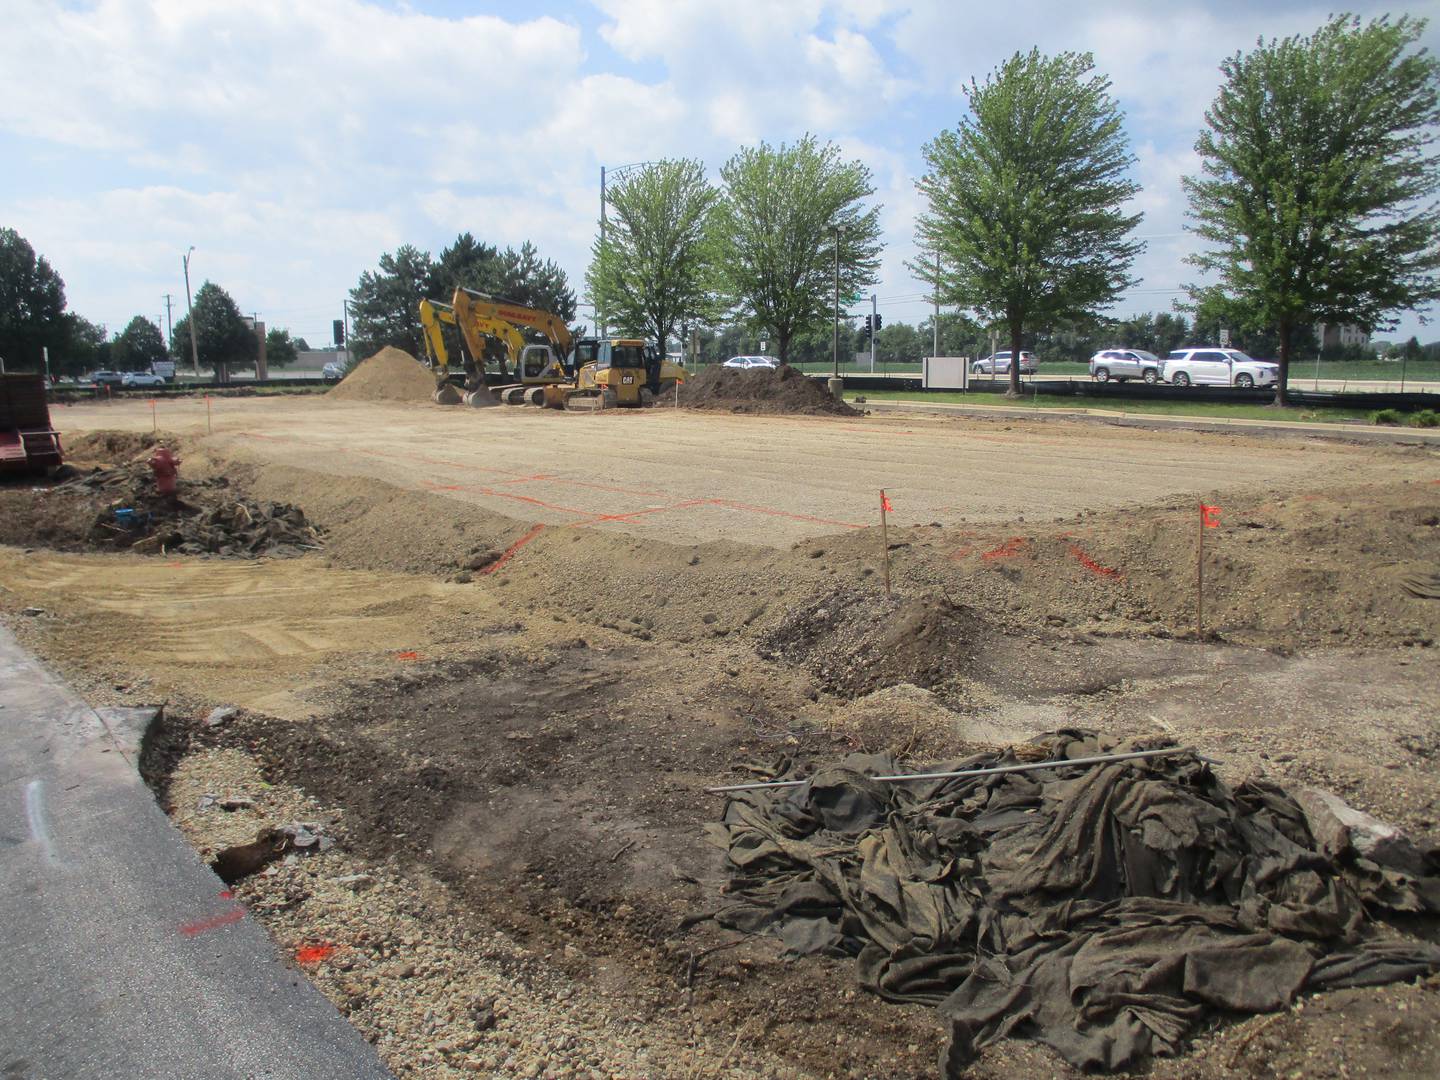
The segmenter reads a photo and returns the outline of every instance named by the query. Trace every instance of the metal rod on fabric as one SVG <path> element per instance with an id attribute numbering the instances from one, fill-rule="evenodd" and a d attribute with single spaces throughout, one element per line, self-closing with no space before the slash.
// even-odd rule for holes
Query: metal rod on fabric
<path id="1" fill-rule="evenodd" d="M 1174 747 L 1161 749 L 1075 759 L 1063 759 L 969 770 L 870 777 L 877 782 L 901 782 L 905 781 L 975 777 L 1059 767 L 1080 766 L 1151 758 L 1196 752 L 1194 747 Z M 809 779 L 799 780 L 762 782 L 705 789 L 707 793 L 714 793 L 800 786 L 810 783 Z"/>

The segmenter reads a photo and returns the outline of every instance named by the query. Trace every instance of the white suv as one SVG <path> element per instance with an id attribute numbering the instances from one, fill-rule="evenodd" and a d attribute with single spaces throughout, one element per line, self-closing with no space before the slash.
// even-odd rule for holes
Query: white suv
<path id="1" fill-rule="evenodd" d="M 1178 387 L 1207 384 L 1247 388 L 1272 386 L 1277 382 L 1278 364 L 1255 360 L 1238 350 L 1218 348 L 1197 348 L 1172 351 L 1162 365 L 1161 379 Z"/>
<path id="2" fill-rule="evenodd" d="M 774 370 L 779 367 L 780 362 L 777 358 L 770 356 L 749 355 L 751 356 L 735 356 L 726 361 L 723 366 L 728 368 L 749 369 L 767 369 Z"/>

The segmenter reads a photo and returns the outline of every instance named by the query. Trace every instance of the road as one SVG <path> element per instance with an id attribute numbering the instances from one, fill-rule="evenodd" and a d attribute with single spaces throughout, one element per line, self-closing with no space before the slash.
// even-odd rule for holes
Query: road
<path id="1" fill-rule="evenodd" d="M 1389 380 L 1359 379 L 1351 380 L 1323 379 L 1315 380 L 1292 375 L 1289 385 L 1292 390 L 1314 390 L 1344 392 L 1375 392 L 1440 393 L 1440 382 L 1407 380 L 1403 384 L 1399 379 Z M 907 372 L 886 372 L 846 371 L 841 374 L 899 380 L 917 378 L 922 373 L 918 370 Z M 1072 381 L 1089 382 L 1092 378 L 1087 374 L 1069 374 L 1047 373 L 1043 369 L 1038 377 L 1040 381 Z M 971 377 L 976 382 L 1005 382 L 1006 376 L 982 376 Z M 1029 383 L 1033 377 L 1025 376 L 1021 381 Z"/>
<path id="2" fill-rule="evenodd" d="M 176 831 L 136 773 L 132 750 L 104 720 L 22 650 L 0 626 L 0 923 L 4 928 L 5 976 L 0 981 L 0 1076 L 22 1080 L 106 1080 L 123 1077 L 181 1080 L 201 1076 L 218 1080 L 382 1080 L 391 1076 L 368 1045 L 294 968 L 279 957 L 275 945 Z"/>
<path id="3" fill-rule="evenodd" d="M 874 524 L 879 490 L 887 489 L 899 524 L 999 522 L 1030 514 L 1043 521 L 1098 510 L 1145 505 L 1173 496 L 1263 489 L 1283 491 L 1434 476 L 1434 464 L 1416 452 L 1304 440 L 1115 428 L 1068 422 L 1004 418 L 960 420 L 888 415 L 851 419 L 747 416 L 663 409 L 574 413 L 525 408 L 457 409 L 425 404 L 386 405 L 294 397 L 215 399 L 214 434 L 205 446 L 223 456 L 288 466 L 333 479 L 327 494 L 347 478 L 373 480 L 471 503 L 519 521 L 554 526 L 588 526 L 680 544 L 722 539 L 776 546 Z M 54 420 L 66 435 L 94 429 L 152 430 L 149 403 L 128 401 L 57 409 Z M 158 404 L 159 429 L 193 435 L 205 432 L 205 402 L 180 398 Z"/>

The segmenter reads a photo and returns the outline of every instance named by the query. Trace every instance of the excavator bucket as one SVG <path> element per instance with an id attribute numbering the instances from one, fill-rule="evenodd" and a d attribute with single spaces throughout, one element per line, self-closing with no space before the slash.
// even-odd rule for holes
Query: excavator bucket
<path id="1" fill-rule="evenodd" d="M 569 388 L 562 385 L 548 385 L 543 388 L 543 404 L 545 408 L 564 410 L 566 406 Z"/>
<path id="2" fill-rule="evenodd" d="M 438 404 L 447 405 L 453 405 L 461 403 L 461 394 L 455 386 L 447 382 L 439 385 L 432 396 L 432 400 Z"/>
<path id="3" fill-rule="evenodd" d="M 466 392 L 463 399 L 465 405 L 476 408 L 498 405 L 499 403 L 494 395 L 488 388 L 483 386 L 475 390 Z"/>

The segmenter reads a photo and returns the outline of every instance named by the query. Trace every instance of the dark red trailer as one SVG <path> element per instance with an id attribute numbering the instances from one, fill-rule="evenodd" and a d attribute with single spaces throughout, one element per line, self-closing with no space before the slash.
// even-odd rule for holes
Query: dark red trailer
<path id="1" fill-rule="evenodd" d="M 24 473 L 40 476 L 62 463 L 62 452 L 59 434 L 51 425 L 43 375 L 26 373 L 0 374 L 0 473 Z"/>

